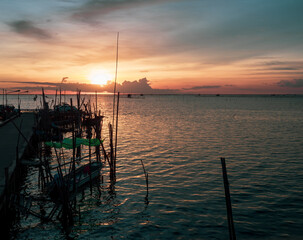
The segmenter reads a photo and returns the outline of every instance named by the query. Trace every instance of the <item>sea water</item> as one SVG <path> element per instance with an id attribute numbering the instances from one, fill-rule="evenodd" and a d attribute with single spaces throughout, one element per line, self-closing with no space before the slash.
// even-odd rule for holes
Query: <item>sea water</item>
<path id="1" fill-rule="evenodd" d="M 110 188 L 107 179 L 102 186 L 101 196 L 95 189 L 91 195 L 88 190 L 85 197 L 80 203 L 81 216 L 75 216 L 75 224 L 68 236 L 64 233 L 59 222 L 42 223 L 34 217 L 22 218 L 12 228 L 12 238 L 21 239 L 62 239 L 70 237 L 77 239 L 229 239 L 222 171 L 220 158 L 224 157 L 226 161 L 236 234 L 238 239 L 302 239 L 303 233 L 303 96 L 223 96 L 167 95 L 147 95 L 139 98 L 120 98 L 119 114 L 117 161 L 117 181 L 114 188 Z M 98 108 L 106 116 L 102 133 L 105 138 L 105 145 L 108 146 L 108 122 L 112 121 L 112 97 L 99 95 L 97 101 Z M 37 183 L 37 169 L 30 167 L 21 190 L 27 194 L 38 194 Z M 40 100 L 33 101 L 33 95 L 22 95 L 21 108 L 28 109 L 39 107 Z M 148 204 L 145 198 L 146 194 L 146 186 L 141 159 L 148 173 L 149 185 Z M 10 96 L 10 103 L 16 103 L 17 96 Z M 49 96 L 49 101 L 50 103 L 54 96 Z M 95 101 L 92 95 L 91 102 Z"/>

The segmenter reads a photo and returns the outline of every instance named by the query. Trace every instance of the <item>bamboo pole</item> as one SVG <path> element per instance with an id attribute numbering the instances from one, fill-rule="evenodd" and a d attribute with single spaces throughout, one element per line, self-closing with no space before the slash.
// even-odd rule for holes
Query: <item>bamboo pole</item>
<path id="1" fill-rule="evenodd" d="M 148 200 L 149 192 L 149 188 L 148 177 L 148 173 L 147 173 L 144 165 L 142 159 L 140 159 L 143 169 L 145 177 L 146 183 L 146 192 L 147 190 L 145 200 L 146 200 L 146 204 L 150 203 L 149 202 Z"/>
<path id="2" fill-rule="evenodd" d="M 111 124 L 109 122 L 109 129 L 110 151 L 110 159 L 109 163 L 110 167 L 110 176 L 111 180 L 114 180 L 114 173 L 113 164 L 114 156 L 113 141 L 113 129 Z"/>
<path id="3" fill-rule="evenodd" d="M 229 184 L 227 174 L 226 166 L 225 162 L 225 158 L 221 158 L 222 169 L 224 185 L 226 202 L 227 216 L 228 221 L 229 233 L 230 240 L 236 240 L 236 236 L 235 231 L 233 220 L 232 209 L 231 201 L 229 188 Z"/>
<path id="4" fill-rule="evenodd" d="M 76 189 L 76 177 L 75 160 L 75 153 L 76 139 L 75 134 L 74 123 L 72 123 L 72 133 L 73 151 L 72 160 L 73 164 L 72 162 L 73 179 L 73 190 L 75 193 Z M 73 111 L 73 105 L 72 98 L 70 98 L 71 111 Z"/>
<path id="5" fill-rule="evenodd" d="M 107 153 L 106 152 L 105 148 L 102 141 L 101 140 L 100 144 L 102 148 L 103 154 L 105 159 L 105 163 L 107 159 L 109 166 L 110 164 L 110 160 Z"/>
<path id="6" fill-rule="evenodd" d="M 94 123 L 95 135 L 96 139 L 98 139 L 101 143 L 101 127 L 102 117 L 99 115 L 95 115 Z M 96 161 L 99 162 L 101 162 L 100 153 L 100 144 L 99 146 L 95 146 L 96 157 Z"/>
<path id="7" fill-rule="evenodd" d="M 77 95 L 77 109 L 78 107 L 77 116 L 77 137 L 82 137 L 82 125 L 81 118 L 82 116 L 80 111 L 81 105 L 80 107 L 80 102 L 81 90 L 78 90 Z M 76 153 L 77 158 L 81 158 L 81 147 L 80 145 L 77 149 L 77 155 Z"/>
<path id="8" fill-rule="evenodd" d="M 61 87 L 60 85 L 60 93 L 59 104 L 61 107 L 61 98 L 62 94 Z"/>
<path id="9" fill-rule="evenodd" d="M 117 147 L 117 143 L 118 127 L 118 118 L 119 108 L 119 104 L 120 92 L 118 92 L 117 101 L 117 107 L 116 122 L 115 141 L 115 146 L 114 161 L 114 174 L 116 177 L 116 159 Z"/>
<path id="10" fill-rule="evenodd" d="M 92 183 L 91 168 L 91 136 L 90 134 L 89 143 L 89 171 L 88 175 L 89 173 L 90 183 L 90 192 L 92 196 Z"/>
<path id="11" fill-rule="evenodd" d="M 58 90 L 56 88 L 55 98 L 54 107 L 55 109 L 55 107 L 57 104 L 56 105 L 57 101 L 57 94 Z"/>
<path id="12" fill-rule="evenodd" d="M 118 46 L 119 42 L 119 33 L 118 31 L 117 36 L 116 52 L 116 64 L 115 77 L 114 90 L 113 105 L 113 118 L 112 123 L 114 126 L 115 112 L 115 101 L 116 85 L 117 76 L 118 62 L 118 50 L 119 44 Z"/>
<path id="13" fill-rule="evenodd" d="M 95 117 L 97 114 L 97 110 L 98 112 L 97 107 L 97 91 L 95 91 Z"/>
<path id="14" fill-rule="evenodd" d="M 78 111 L 80 111 L 80 102 L 81 90 L 78 90 L 77 95 L 77 103 Z"/>

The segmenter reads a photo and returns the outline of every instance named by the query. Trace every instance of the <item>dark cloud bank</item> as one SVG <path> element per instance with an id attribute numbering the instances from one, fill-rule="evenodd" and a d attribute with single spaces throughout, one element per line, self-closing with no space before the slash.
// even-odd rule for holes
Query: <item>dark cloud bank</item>
<path id="1" fill-rule="evenodd" d="M 123 94 L 129 93 L 138 94 L 172 94 L 193 93 L 197 93 L 197 91 L 202 90 L 228 89 L 232 91 L 233 89 L 242 90 L 249 90 L 247 89 L 240 89 L 233 85 L 206 85 L 194 86 L 186 88 L 178 89 L 155 89 L 150 86 L 150 81 L 145 78 L 134 81 L 125 81 L 121 83 L 117 83 L 116 88 L 116 92 L 119 92 Z M 30 91 L 41 91 L 42 88 L 47 91 L 55 91 L 60 89 L 64 91 L 75 91 L 80 90 L 83 92 L 92 93 L 96 92 L 103 93 L 113 93 L 114 89 L 114 82 L 110 82 L 106 85 L 102 86 L 95 84 L 90 84 L 70 82 L 65 80 L 61 82 L 39 82 L 29 81 L 25 82 L 17 81 L 6 81 L 12 83 L 18 83 L 23 85 L 17 88 Z M 293 79 L 291 80 L 283 80 L 275 83 L 276 86 L 286 89 L 303 89 L 303 79 Z"/>
<path id="2" fill-rule="evenodd" d="M 295 79 L 291 80 L 283 80 L 277 83 L 278 86 L 282 87 L 297 88 L 303 88 L 303 79 Z"/>
<path id="3" fill-rule="evenodd" d="M 117 83 L 116 88 L 116 92 L 124 93 L 145 94 L 173 94 L 188 93 L 195 92 L 199 90 L 216 89 L 222 88 L 226 86 L 212 85 L 207 85 L 195 86 L 187 88 L 177 89 L 155 89 L 150 86 L 150 81 L 145 78 L 134 81 L 125 81 L 122 83 Z M 43 88 L 46 90 L 50 90 L 54 91 L 61 88 L 61 90 L 70 91 L 75 91 L 80 90 L 83 92 L 102 92 L 113 93 L 114 89 L 114 82 L 110 82 L 106 85 L 102 86 L 95 84 L 89 84 L 70 82 L 65 80 L 60 83 L 59 82 L 55 83 L 49 82 L 20 82 L 16 81 L 16 83 L 21 83 L 25 86 L 18 89 L 22 89 L 32 91 L 39 91 Z"/>
<path id="4" fill-rule="evenodd" d="M 111 82 L 103 86 L 92 84 L 88 84 L 69 82 L 68 81 L 63 83 L 39 82 L 16 82 L 27 86 L 25 86 L 18 89 L 22 89 L 32 91 L 39 91 L 42 87 L 46 90 L 50 90 L 54 91 L 60 88 L 67 91 L 73 91 L 80 90 L 84 92 L 105 92 L 112 93 L 114 88 L 114 82 Z M 155 94 L 173 94 L 180 93 L 180 91 L 176 89 L 154 89 L 150 86 L 150 82 L 145 77 L 137 81 L 125 81 L 121 84 L 117 83 L 116 87 L 116 91 L 122 93 Z"/>

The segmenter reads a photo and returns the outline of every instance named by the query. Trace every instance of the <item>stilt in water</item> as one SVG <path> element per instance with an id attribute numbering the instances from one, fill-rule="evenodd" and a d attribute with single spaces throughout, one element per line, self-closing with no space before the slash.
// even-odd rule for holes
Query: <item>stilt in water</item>
<path id="1" fill-rule="evenodd" d="M 109 138 L 110 144 L 110 157 L 109 161 L 110 171 L 110 178 L 112 182 L 115 182 L 114 165 L 114 154 L 113 137 L 113 128 L 111 124 L 109 122 L 109 136 L 110 140 Z"/>
<path id="2" fill-rule="evenodd" d="M 227 216 L 228 221 L 229 233 L 230 240 L 236 240 L 235 228 L 234 227 L 232 211 L 231 201 L 229 188 L 229 184 L 227 174 L 226 166 L 225 162 L 225 158 L 221 158 L 222 169 L 225 193 L 226 202 Z"/>
<path id="3" fill-rule="evenodd" d="M 116 179 L 116 162 L 117 148 L 117 144 L 118 128 L 118 122 L 119 108 L 119 104 L 120 92 L 118 92 L 117 101 L 117 107 L 116 122 L 115 141 L 115 145 L 114 160 L 114 165 L 113 163 L 114 167 L 113 165 L 114 169 L 114 174 Z"/>
<path id="4" fill-rule="evenodd" d="M 145 169 L 145 167 L 143 163 L 142 159 L 140 159 L 143 169 L 145 177 L 146 183 L 146 193 L 145 202 L 148 206 L 149 202 L 148 200 L 149 192 L 149 187 L 148 178 L 148 174 Z"/>

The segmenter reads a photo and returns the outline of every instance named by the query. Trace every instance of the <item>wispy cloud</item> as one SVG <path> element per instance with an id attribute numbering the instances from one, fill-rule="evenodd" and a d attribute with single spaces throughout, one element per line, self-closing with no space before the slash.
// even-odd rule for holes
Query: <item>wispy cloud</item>
<path id="1" fill-rule="evenodd" d="M 295 79 L 291 80 L 283 80 L 278 82 L 277 85 L 281 87 L 299 88 L 303 88 L 303 79 Z"/>
<path id="2" fill-rule="evenodd" d="M 303 63 L 301 60 L 293 61 L 272 60 L 270 61 L 263 61 L 252 64 L 244 65 L 244 67 L 248 67 L 251 71 L 247 71 L 242 73 L 242 75 L 261 76 L 268 76 L 279 77 L 279 79 L 288 78 L 291 76 L 296 76 L 301 77 L 303 70 Z"/>
<path id="3" fill-rule="evenodd" d="M 35 26 L 33 22 L 25 20 L 18 20 L 20 21 L 16 21 L 8 23 L 8 24 L 11 28 L 15 32 L 25 36 L 37 39 L 48 39 L 52 38 L 51 34 L 44 30 L 40 28 Z"/>
<path id="4" fill-rule="evenodd" d="M 256 64 L 257 67 L 265 67 L 262 69 L 277 70 L 299 70 L 303 69 L 303 61 L 268 61 L 264 62 L 261 62 Z"/>
<path id="5" fill-rule="evenodd" d="M 269 70 L 286 71 L 293 71 L 300 70 L 303 68 L 295 67 L 275 67 L 273 68 L 269 68 Z"/>

